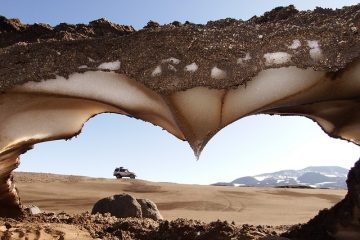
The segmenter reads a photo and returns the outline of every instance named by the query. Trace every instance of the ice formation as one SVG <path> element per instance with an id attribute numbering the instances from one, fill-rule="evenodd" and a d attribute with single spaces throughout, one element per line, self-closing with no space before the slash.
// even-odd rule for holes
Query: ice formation
<path id="1" fill-rule="evenodd" d="M 151 75 L 154 77 L 157 76 L 161 75 L 162 71 L 162 70 L 161 66 L 157 66 L 153 71 Z"/>
<path id="2" fill-rule="evenodd" d="M 107 70 L 116 71 L 114 70 L 119 70 L 121 64 L 119 60 L 112 62 L 107 62 L 101 63 L 98 67 L 98 69 Z"/>
<path id="3" fill-rule="evenodd" d="M 288 46 L 288 48 L 294 50 L 299 48 L 300 46 L 301 48 L 301 41 L 297 39 L 296 39 L 294 40 L 293 40 L 292 44 Z"/>
<path id="4" fill-rule="evenodd" d="M 184 70 L 188 72 L 196 72 L 198 70 L 198 66 L 195 62 L 193 63 L 192 63 L 188 65 L 185 66 Z"/>
<path id="5" fill-rule="evenodd" d="M 111 112 L 134 117 L 156 124 L 180 139 L 187 140 L 198 157 L 206 144 L 220 129 L 241 118 L 254 114 L 269 114 L 305 116 L 317 122 L 328 135 L 360 144 L 360 36 L 349 27 L 359 23 L 352 16 L 360 11 L 360 5 L 335 11 L 299 12 L 291 7 L 276 9 L 260 17 L 244 21 L 221 20 L 204 25 L 186 24 L 179 26 L 171 24 L 159 27 L 151 27 L 135 32 L 131 27 L 113 24 L 111 29 L 104 21 L 82 26 L 82 33 L 76 33 L 70 25 L 68 33 L 73 40 L 64 39 L 55 27 L 45 36 L 33 26 L 34 33 L 29 35 L 27 24 L 20 27 L 10 20 L 0 17 L 0 208 L 0 216 L 18 216 L 22 214 L 21 204 L 10 173 L 19 165 L 19 156 L 37 143 L 58 139 L 71 138 L 79 133 L 83 125 L 90 117 L 103 112 Z M 360 202 L 349 202 L 350 211 L 360 211 Z M 344 222 L 356 221 L 357 214 L 353 213 Z M 339 228 L 331 226 L 329 231 L 340 232 Z M 314 23 L 302 25 L 310 17 Z"/>
<path id="6" fill-rule="evenodd" d="M 265 62 L 266 65 L 271 65 L 284 64 L 290 61 L 291 60 L 291 56 L 289 53 L 283 52 L 274 52 L 272 53 L 268 53 L 264 54 Z"/>
<path id="7" fill-rule="evenodd" d="M 319 42 L 315 40 L 308 40 L 307 43 L 308 47 L 310 48 L 309 53 L 311 57 L 314 61 L 318 61 L 319 60 L 323 57 L 321 48 L 320 47 Z"/>
<path id="8" fill-rule="evenodd" d="M 237 59 L 237 63 L 240 64 L 245 64 L 249 59 L 250 61 L 251 57 L 249 53 L 246 53 L 245 57 L 239 58 Z"/>
<path id="9" fill-rule="evenodd" d="M 213 67 L 211 70 L 211 77 L 214 79 L 220 79 L 218 80 L 226 78 L 227 74 L 226 71 L 223 70 L 218 68 L 219 67 Z"/>

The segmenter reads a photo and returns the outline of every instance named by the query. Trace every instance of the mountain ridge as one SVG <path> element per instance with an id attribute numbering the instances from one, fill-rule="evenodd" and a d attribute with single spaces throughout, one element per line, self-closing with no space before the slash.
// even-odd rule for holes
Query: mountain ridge
<path id="1" fill-rule="evenodd" d="M 232 186 L 247 186 L 270 187 L 298 186 L 317 188 L 324 188 L 347 189 L 346 180 L 349 169 L 344 168 L 337 166 L 310 166 L 305 168 L 297 170 L 289 169 L 277 171 L 275 172 L 258 174 L 253 176 L 246 176 L 237 178 L 230 182 L 219 182 L 211 185 Z"/>

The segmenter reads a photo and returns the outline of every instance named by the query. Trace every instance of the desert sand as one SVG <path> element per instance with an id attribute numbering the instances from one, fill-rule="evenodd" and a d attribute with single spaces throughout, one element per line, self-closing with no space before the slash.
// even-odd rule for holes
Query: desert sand
<path id="1" fill-rule="evenodd" d="M 171 239 L 194 240 L 226 240 L 235 239 L 258 240 L 284 240 L 281 234 L 309 220 L 321 209 L 330 207 L 343 198 L 346 190 L 312 189 L 284 189 L 196 185 L 190 185 L 171 183 L 160 183 L 141 180 L 92 178 L 79 176 L 70 176 L 40 173 L 26 173 L 16 172 L 14 178 L 24 205 L 37 205 L 44 213 L 32 216 L 27 215 L 20 219 L 0 218 L 0 239 L 97 239 L 148 240 L 166 240 Z M 95 202 L 102 198 L 119 193 L 128 193 L 137 198 L 147 198 L 153 200 L 157 205 L 165 220 L 155 221 L 151 219 L 127 218 L 119 218 L 113 217 L 108 214 L 103 215 L 99 214 L 93 215 L 89 214 Z"/>
<path id="2" fill-rule="evenodd" d="M 37 173 L 24 173 L 16 172 L 15 181 L 19 190 L 22 202 L 26 205 L 36 205 L 42 210 L 48 212 L 77 214 L 90 211 L 95 202 L 102 198 L 121 193 L 127 193 L 139 198 L 147 198 L 154 201 L 165 219 L 172 220 L 179 218 L 195 219 L 206 222 L 215 221 L 219 219 L 238 224 L 269 225 L 284 225 L 304 223 L 317 214 L 319 210 L 331 207 L 345 196 L 347 190 L 315 189 L 287 189 L 240 187 L 193 185 L 151 182 L 142 180 L 93 178 L 77 176 L 71 176 Z"/>

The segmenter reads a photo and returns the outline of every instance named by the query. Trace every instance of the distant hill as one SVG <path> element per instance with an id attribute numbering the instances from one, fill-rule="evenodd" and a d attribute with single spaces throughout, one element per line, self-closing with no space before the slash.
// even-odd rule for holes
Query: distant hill
<path id="1" fill-rule="evenodd" d="M 297 186 L 307 186 L 315 188 L 338 188 L 345 189 L 347 188 L 346 183 L 347 175 L 349 170 L 345 168 L 334 166 L 313 166 L 298 170 L 284 170 L 271 173 L 266 173 L 253 176 L 247 176 L 238 178 L 228 183 L 224 182 L 220 182 L 211 185 L 224 186 L 247 186 L 270 187 Z"/>

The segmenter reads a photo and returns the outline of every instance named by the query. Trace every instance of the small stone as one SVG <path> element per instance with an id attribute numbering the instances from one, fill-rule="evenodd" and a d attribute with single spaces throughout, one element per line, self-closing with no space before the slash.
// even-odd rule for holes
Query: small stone
<path id="1" fill-rule="evenodd" d="M 177 26 L 178 27 L 182 25 L 181 22 L 177 21 L 173 21 L 172 24 L 173 26 Z"/>
<path id="2" fill-rule="evenodd" d="M 30 215 L 34 215 L 41 214 L 42 212 L 39 207 L 35 206 L 31 206 L 24 208 L 25 212 L 26 212 Z"/>
<path id="3" fill-rule="evenodd" d="M 160 24 L 154 21 L 149 21 L 145 27 L 143 28 L 156 28 L 160 27 Z"/>
<path id="4" fill-rule="evenodd" d="M 10 229 L 12 227 L 10 223 L 5 223 L 5 225 L 6 229 Z"/>

